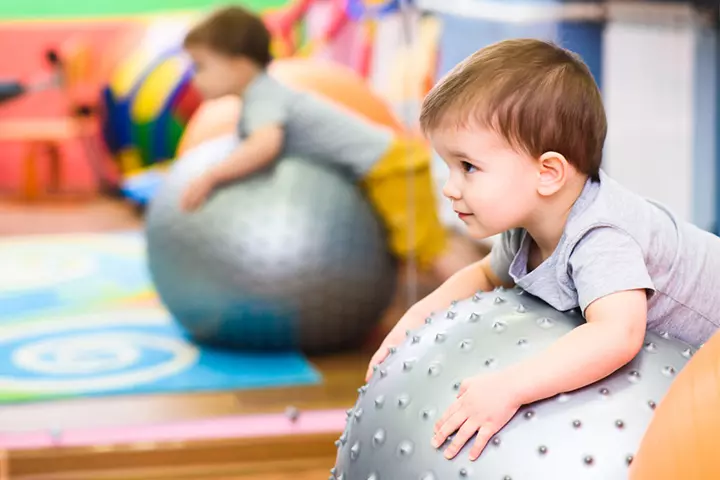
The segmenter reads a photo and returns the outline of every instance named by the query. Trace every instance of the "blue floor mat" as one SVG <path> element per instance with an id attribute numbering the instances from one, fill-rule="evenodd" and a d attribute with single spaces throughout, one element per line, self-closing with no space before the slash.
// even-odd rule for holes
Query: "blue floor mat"
<path id="1" fill-rule="evenodd" d="M 157 300 L 145 268 L 144 247 L 140 234 L 133 233 L 19 238 L 0 242 L 0 259 L 5 259 L 7 268 L 0 270 L 0 404 L 93 396 L 236 390 L 317 384 L 323 379 L 304 356 L 295 352 L 257 354 L 205 348 L 194 345 Z"/>

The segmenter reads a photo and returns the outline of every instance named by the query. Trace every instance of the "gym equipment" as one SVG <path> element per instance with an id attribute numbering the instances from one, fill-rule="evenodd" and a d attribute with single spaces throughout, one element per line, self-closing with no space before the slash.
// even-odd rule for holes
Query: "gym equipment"
<path id="1" fill-rule="evenodd" d="M 585 321 L 578 312 L 561 313 L 526 292 L 513 289 L 477 294 L 431 316 L 423 327 L 409 333 L 407 340 L 379 366 L 368 384 L 361 387 L 356 404 L 347 413 L 347 426 L 336 444 L 339 449 L 335 468 L 331 471 L 332 479 L 354 480 L 358 479 L 431 480 L 466 478 L 509 480 L 572 479 L 627 479 L 628 469 L 656 407 L 693 352 L 692 348 L 669 337 L 647 332 L 644 348 L 632 361 L 605 379 L 573 392 L 524 406 L 488 444 L 479 458 L 473 462 L 468 459 L 474 436 L 452 460 L 445 459 L 444 452 L 453 437 L 437 450 L 431 446 L 434 424 L 455 399 L 461 382 L 466 378 L 503 367 L 537 353 Z"/>
<path id="2" fill-rule="evenodd" d="M 224 159 L 238 143 L 233 135 L 225 135 L 188 150 L 171 168 L 148 208 L 146 225 L 149 268 L 160 298 L 177 320 L 197 342 L 245 350 L 294 349 L 316 353 L 351 347 L 362 343 L 375 326 L 392 298 L 396 279 L 395 262 L 386 246 L 385 232 L 360 190 L 336 169 L 301 158 L 285 157 L 264 170 L 217 190 L 199 211 L 187 214 L 179 209 L 180 196 L 189 182 L 211 165 Z"/>

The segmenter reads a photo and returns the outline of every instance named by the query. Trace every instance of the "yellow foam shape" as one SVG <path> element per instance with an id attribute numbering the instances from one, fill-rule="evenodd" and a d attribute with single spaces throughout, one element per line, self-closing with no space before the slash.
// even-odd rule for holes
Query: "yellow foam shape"
<path id="1" fill-rule="evenodd" d="M 182 55 L 175 55 L 161 62 L 146 78 L 136 95 L 132 106 L 131 113 L 132 118 L 137 122 L 142 123 L 148 122 L 158 117 L 163 107 L 168 101 L 184 71 L 188 67 L 188 62 Z"/>
<path id="2" fill-rule="evenodd" d="M 124 149 L 118 153 L 118 160 L 120 164 L 122 172 L 130 172 L 139 170 L 142 166 L 142 161 L 139 152 L 136 148 L 132 147 L 130 148 Z"/>
<path id="3" fill-rule="evenodd" d="M 110 88 L 118 98 L 126 97 L 137 83 L 139 78 L 147 69 L 150 63 L 157 59 L 157 56 L 167 49 L 180 46 L 185 33 L 190 27 L 196 16 L 192 15 L 181 15 L 163 19 L 147 22 L 147 31 L 135 49 L 118 67 L 110 82 Z"/>

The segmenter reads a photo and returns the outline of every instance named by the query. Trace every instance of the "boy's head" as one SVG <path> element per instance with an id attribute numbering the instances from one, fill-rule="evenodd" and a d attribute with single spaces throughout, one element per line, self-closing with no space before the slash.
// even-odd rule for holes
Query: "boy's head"
<path id="1" fill-rule="evenodd" d="M 570 183 L 577 185 L 587 177 L 598 178 L 607 127 L 605 112 L 600 92 L 588 68 L 575 54 L 549 43 L 532 39 L 514 39 L 500 42 L 479 50 L 454 68 L 431 90 L 424 100 L 420 117 L 421 127 L 450 168 L 450 176 L 443 192 L 453 201 L 456 212 L 473 215 L 463 217 L 478 236 L 488 236 L 522 225 L 538 212 L 543 201 L 552 197 Z"/>
<path id="2" fill-rule="evenodd" d="M 194 82 L 205 98 L 215 98 L 230 94 L 237 94 L 241 92 L 255 73 L 265 69 L 272 59 L 270 52 L 271 36 L 262 19 L 253 13 L 239 6 L 230 6 L 215 11 L 197 24 L 188 32 L 184 40 L 184 47 L 193 60 L 195 69 Z"/>

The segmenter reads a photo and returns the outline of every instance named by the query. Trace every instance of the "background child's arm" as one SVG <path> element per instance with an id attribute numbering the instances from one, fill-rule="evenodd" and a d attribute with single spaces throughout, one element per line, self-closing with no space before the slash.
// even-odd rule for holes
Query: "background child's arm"
<path id="1" fill-rule="evenodd" d="M 540 354 L 509 368 L 506 374 L 513 384 L 521 405 L 580 388 L 606 377 L 633 359 L 642 347 L 646 330 L 647 308 L 647 295 L 645 289 L 638 289 L 615 293 L 599 299 L 589 305 L 586 310 L 586 323 L 572 330 Z"/>
<path id="2" fill-rule="evenodd" d="M 237 148 L 232 152 L 226 160 L 218 164 L 207 172 L 212 183 L 216 185 L 236 180 L 263 168 L 271 163 L 282 151 L 284 135 L 284 131 L 281 125 L 269 125 L 255 131 Z"/>
<path id="3" fill-rule="evenodd" d="M 183 193 L 180 202 L 182 209 L 187 212 L 194 211 L 202 205 L 213 190 L 221 184 L 239 179 L 268 165 L 279 155 L 282 149 L 284 137 L 284 131 L 280 125 L 273 124 L 257 129 L 249 137 L 224 160 L 190 183 Z"/>

